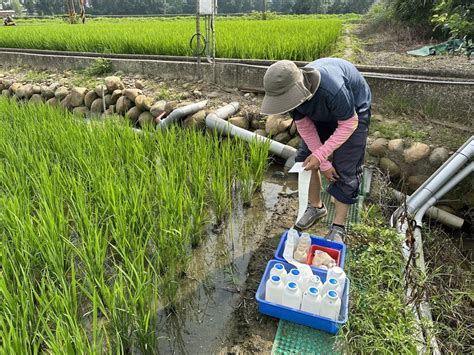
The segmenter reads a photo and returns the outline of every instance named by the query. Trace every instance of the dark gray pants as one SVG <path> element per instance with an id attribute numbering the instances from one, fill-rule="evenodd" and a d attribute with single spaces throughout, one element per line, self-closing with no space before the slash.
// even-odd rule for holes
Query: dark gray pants
<path id="1" fill-rule="evenodd" d="M 337 181 L 329 185 L 327 192 L 340 202 L 347 204 L 355 204 L 358 200 L 359 186 L 363 171 L 363 166 L 370 119 L 370 110 L 359 114 L 359 123 L 357 128 L 345 143 L 338 148 L 332 155 L 332 164 L 339 176 Z M 323 143 L 333 134 L 338 124 L 330 125 L 316 124 L 319 136 Z M 296 162 L 303 162 L 311 153 L 305 142 L 302 141 L 297 151 Z"/>

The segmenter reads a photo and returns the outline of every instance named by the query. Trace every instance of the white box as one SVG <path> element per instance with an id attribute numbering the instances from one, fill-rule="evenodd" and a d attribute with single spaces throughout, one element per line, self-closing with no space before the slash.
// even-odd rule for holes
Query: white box
<path id="1" fill-rule="evenodd" d="M 213 15 L 214 11 L 214 6 L 215 0 L 198 0 L 200 1 L 199 8 L 199 13 L 202 15 Z"/>

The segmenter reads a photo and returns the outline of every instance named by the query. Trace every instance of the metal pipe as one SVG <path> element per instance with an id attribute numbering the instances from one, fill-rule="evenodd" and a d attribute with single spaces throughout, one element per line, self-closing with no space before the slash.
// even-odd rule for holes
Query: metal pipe
<path id="1" fill-rule="evenodd" d="M 247 141 L 255 140 L 258 142 L 270 144 L 270 152 L 287 160 L 295 157 L 296 153 L 296 149 L 265 137 L 236 126 L 223 119 L 228 117 L 237 111 L 239 106 L 237 102 L 234 102 L 210 114 L 206 118 L 206 124 L 209 128 L 214 129 L 218 132 L 241 138 Z"/>
<path id="2" fill-rule="evenodd" d="M 160 123 L 155 127 L 158 129 L 163 129 L 168 127 L 174 123 L 189 115 L 193 114 L 205 108 L 207 104 L 207 100 L 191 104 L 174 110 L 164 119 L 160 121 Z"/>

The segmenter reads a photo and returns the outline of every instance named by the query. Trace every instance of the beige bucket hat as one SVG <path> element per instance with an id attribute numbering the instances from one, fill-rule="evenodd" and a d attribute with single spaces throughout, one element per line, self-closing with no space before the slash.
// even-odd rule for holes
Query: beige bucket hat
<path id="1" fill-rule="evenodd" d="M 319 71 L 313 68 L 304 67 L 300 69 L 293 62 L 286 60 L 282 60 L 271 65 L 267 70 L 264 77 L 264 82 L 265 96 L 262 103 L 261 113 L 269 115 L 274 114 L 279 114 L 289 112 L 312 97 L 318 89 L 321 77 Z"/>

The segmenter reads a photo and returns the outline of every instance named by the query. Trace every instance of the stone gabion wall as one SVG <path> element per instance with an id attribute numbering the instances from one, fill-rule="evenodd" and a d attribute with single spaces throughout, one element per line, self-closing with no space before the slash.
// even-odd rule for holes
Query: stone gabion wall
<path id="1" fill-rule="evenodd" d="M 71 87 L 63 86 L 59 83 L 54 83 L 47 85 L 24 84 L 6 79 L 0 77 L 0 91 L 2 96 L 33 104 L 40 103 L 61 107 L 74 113 L 85 117 L 96 116 L 104 116 L 116 114 L 128 117 L 136 125 L 142 127 L 148 124 L 159 124 L 160 119 L 180 105 L 174 101 L 161 101 L 153 102 L 152 99 L 143 94 L 142 90 L 138 88 L 125 88 L 120 78 L 116 76 L 111 76 L 104 79 L 104 83 L 90 89 L 83 87 Z"/>

